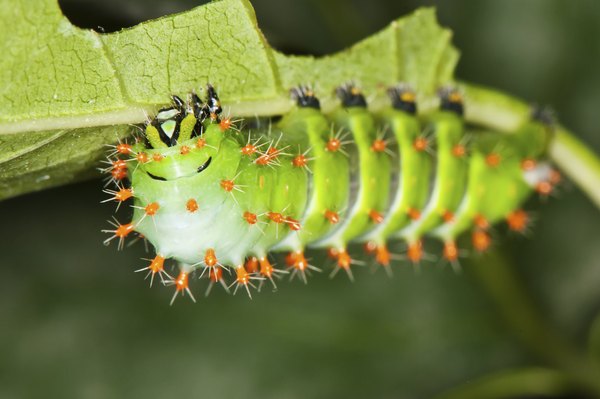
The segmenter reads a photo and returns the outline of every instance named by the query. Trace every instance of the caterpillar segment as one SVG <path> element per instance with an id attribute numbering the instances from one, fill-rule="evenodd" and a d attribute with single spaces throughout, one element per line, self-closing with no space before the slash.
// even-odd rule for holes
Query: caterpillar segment
<path id="1" fill-rule="evenodd" d="M 550 193 L 561 177 L 543 160 L 552 134 L 552 122 L 547 113 L 534 109 L 531 120 L 511 134 L 479 131 L 464 125 L 462 93 L 451 88 L 439 91 L 439 110 L 420 115 L 415 92 L 403 84 L 389 89 L 389 107 L 375 114 L 368 110 L 366 98 L 357 86 L 348 83 L 335 90 L 341 106 L 327 115 L 321 112 L 319 100 L 309 87 L 298 87 L 290 93 L 298 106 L 275 122 L 248 128 L 236 125 L 231 118 L 221 118 L 221 104 L 215 89 L 209 84 L 204 102 L 194 93 L 185 101 L 173 95 L 173 106 L 160 110 L 135 143 L 120 143 L 112 148 L 106 171 L 118 188 L 104 191 L 118 204 L 132 201 L 133 217 L 129 223 L 114 223 L 106 243 L 116 239 L 122 248 L 125 238 L 133 234 L 142 237 L 153 245 L 157 255 L 141 269 L 152 284 L 155 277 L 174 288 L 172 302 L 181 294 L 195 300 L 189 285 L 197 278 L 207 281 L 206 295 L 218 284 L 228 292 L 247 291 L 268 285 L 276 289 L 276 280 L 286 274 L 306 282 L 310 272 L 321 271 L 305 254 L 306 247 L 325 249 L 334 264 L 332 276 L 342 270 L 352 279 L 352 267 L 363 262 L 350 257 L 348 243 L 362 243 L 377 263 L 390 274 L 392 260 L 399 256 L 388 251 L 387 240 L 400 238 L 408 244 L 404 258 L 418 265 L 426 256 L 422 240 L 428 235 L 444 242 L 443 257 L 454 265 L 462 251 L 457 246 L 456 237 L 470 230 L 474 249 L 482 252 L 491 244 L 490 227 L 504 219 L 512 230 L 523 232 L 529 228 L 530 217 L 520 206 L 532 192 Z M 269 259 L 270 252 L 286 252 L 283 269 Z M 178 272 L 166 272 L 168 262 L 178 263 Z"/>

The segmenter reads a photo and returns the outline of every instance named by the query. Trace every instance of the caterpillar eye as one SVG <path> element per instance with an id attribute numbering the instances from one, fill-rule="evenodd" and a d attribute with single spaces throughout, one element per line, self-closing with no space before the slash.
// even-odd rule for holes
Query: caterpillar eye
<path id="1" fill-rule="evenodd" d="M 206 169 L 207 169 L 211 162 L 212 158 L 213 157 L 209 157 L 205 163 L 198 167 L 197 172 L 198 174 Z"/>

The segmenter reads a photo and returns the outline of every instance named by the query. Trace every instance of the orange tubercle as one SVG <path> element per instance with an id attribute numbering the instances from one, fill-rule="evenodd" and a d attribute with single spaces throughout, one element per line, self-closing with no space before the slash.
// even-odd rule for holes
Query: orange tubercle
<path id="1" fill-rule="evenodd" d="M 543 182 L 538 183 L 535 188 L 536 192 L 537 192 L 541 195 L 546 196 L 552 193 L 553 189 L 553 187 L 551 183 L 547 181 L 543 181 Z"/>
<path id="2" fill-rule="evenodd" d="M 211 268 L 209 271 L 209 277 L 210 281 L 214 283 L 218 282 L 222 280 L 222 275 L 223 273 L 222 268 L 218 267 L 214 268 Z"/>
<path id="3" fill-rule="evenodd" d="M 190 148 L 187 146 L 185 145 L 181 147 L 180 152 L 181 155 L 185 155 L 189 153 L 190 152 Z"/>
<path id="4" fill-rule="evenodd" d="M 208 249 L 207 249 L 205 253 L 204 262 L 207 267 L 213 267 L 218 264 L 217 258 L 214 249 L 210 248 Z"/>
<path id="5" fill-rule="evenodd" d="M 206 140 L 203 138 L 199 138 L 196 143 L 196 147 L 197 149 L 201 149 L 205 147 L 206 145 Z"/>
<path id="6" fill-rule="evenodd" d="M 163 271 L 164 269 L 164 264 L 165 258 L 159 255 L 157 255 L 151 262 L 148 268 L 153 274 L 159 273 Z"/>
<path id="7" fill-rule="evenodd" d="M 247 285 L 250 281 L 250 276 L 249 274 L 243 266 L 240 266 L 236 268 L 236 282 L 241 285 Z"/>
<path id="8" fill-rule="evenodd" d="M 420 152 L 424 151 L 428 148 L 429 142 L 427 138 L 423 137 L 419 137 L 414 140 L 413 145 L 414 149 Z"/>
<path id="9" fill-rule="evenodd" d="M 127 165 L 125 161 L 120 159 L 118 159 L 112 163 L 112 170 L 117 170 L 126 169 L 127 167 Z"/>
<path id="10" fill-rule="evenodd" d="M 371 241 L 368 242 L 364 244 L 364 249 L 367 254 L 372 254 L 376 252 L 378 246 L 375 242 Z"/>
<path id="11" fill-rule="evenodd" d="M 247 211 L 245 213 L 244 211 L 243 217 L 246 221 L 248 224 L 253 225 L 257 223 L 257 215 L 251 212 Z"/>
<path id="12" fill-rule="evenodd" d="M 491 153 L 487 155 L 485 159 L 487 165 L 491 167 L 496 167 L 500 164 L 501 160 L 501 158 L 499 154 L 495 153 Z"/>
<path id="13" fill-rule="evenodd" d="M 472 234 L 472 242 L 473 246 L 477 252 L 485 252 L 490 247 L 491 243 L 491 238 L 488 233 L 483 230 L 476 229 Z"/>
<path id="14" fill-rule="evenodd" d="M 386 149 L 386 145 L 387 147 L 385 140 L 381 139 L 378 139 L 374 140 L 371 146 L 371 150 L 375 151 L 376 152 L 384 152 Z"/>
<path id="15" fill-rule="evenodd" d="M 506 220 L 509 228 L 514 231 L 520 232 L 524 232 L 527 228 L 529 224 L 530 219 L 527 213 L 523 210 L 517 210 L 512 212 L 507 216 Z"/>
<path id="16" fill-rule="evenodd" d="M 111 175 L 113 179 L 117 181 L 122 180 L 127 177 L 127 173 L 126 169 L 114 169 L 111 171 Z"/>
<path id="17" fill-rule="evenodd" d="M 339 221 L 339 215 L 338 213 L 331 210 L 326 210 L 324 214 L 324 217 L 332 224 L 337 224 Z"/>
<path id="18" fill-rule="evenodd" d="M 562 176 L 560 172 L 558 170 L 554 169 L 553 168 L 550 172 L 550 175 L 549 180 L 551 184 L 555 185 L 559 184 L 562 180 Z"/>
<path id="19" fill-rule="evenodd" d="M 178 276 L 175 280 L 176 292 L 180 292 L 185 290 L 188 289 L 189 285 L 189 275 L 187 272 L 181 271 L 180 272 Z"/>
<path id="20" fill-rule="evenodd" d="M 532 170 L 536 167 L 536 163 L 537 164 L 535 160 L 530 158 L 526 158 L 521 161 L 521 168 L 526 171 L 528 170 Z"/>
<path id="21" fill-rule="evenodd" d="M 308 263 L 302 251 L 295 251 L 289 253 L 286 257 L 286 264 L 291 267 L 300 271 L 305 271 L 308 267 Z"/>
<path id="22" fill-rule="evenodd" d="M 413 208 L 409 208 L 407 211 L 407 213 L 410 219 L 414 220 L 418 220 L 421 216 L 421 214 L 420 210 Z"/>
<path id="23" fill-rule="evenodd" d="M 475 226 L 479 228 L 484 230 L 489 228 L 490 226 L 489 222 L 488 221 L 483 215 L 479 214 L 475 216 L 473 221 Z"/>
<path id="24" fill-rule="evenodd" d="M 132 197 L 133 193 L 132 189 L 128 188 L 122 188 L 115 194 L 114 198 L 116 201 L 123 202 Z"/>
<path id="25" fill-rule="evenodd" d="M 423 255 L 422 242 L 419 240 L 415 242 L 408 245 L 407 254 L 408 259 L 412 262 L 415 263 L 419 263 L 423 257 Z"/>
<path id="26" fill-rule="evenodd" d="M 466 153 L 466 149 L 464 145 L 458 144 L 452 148 L 452 155 L 458 158 L 464 157 Z"/>
<path id="27" fill-rule="evenodd" d="M 241 153 L 248 156 L 253 155 L 257 150 L 256 146 L 255 146 L 251 144 L 248 144 L 241 148 Z"/>
<path id="28" fill-rule="evenodd" d="M 132 148 L 129 144 L 123 143 L 121 143 L 116 146 L 116 151 L 121 154 L 127 155 L 131 153 L 132 149 Z"/>
<path id="29" fill-rule="evenodd" d="M 378 224 L 382 223 L 384 219 L 384 218 L 383 214 L 375 210 L 371 210 L 368 214 L 373 223 Z"/>
<path id="30" fill-rule="evenodd" d="M 443 253 L 443 257 L 450 262 L 455 262 L 458 258 L 459 252 L 458 254 L 458 249 L 454 241 L 449 241 L 444 244 Z"/>
<path id="31" fill-rule="evenodd" d="M 224 118 L 220 121 L 219 125 L 221 132 L 225 132 L 227 130 L 232 126 L 232 122 L 230 118 Z"/>
<path id="32" fill-rule="evenodd" d="M 249 257 L 246 261 L 244 266 L 247 272 L 250 273 L 255 273 L 259 271 L 259 262 L 257 258 L 255 257 Z"/>
<path id="33" fill-rule="evenodd" d="M 292 161 L 293 166 L 296 167 L 306 167 L 308 163 L 308 161 L 305 155 L 301 154 L 299 155 L 297 155 Z"/>
<path id="34" fill-rule="evenodd" d="M 289 217 L 286 217 L 284 221 L 286 221 L 285 222 L 291 230 L 298 231 L 302 228 L 301 227 L 300 221 Z"/>
<path id="35" fill-rule="evenodd" d="M 256 164 L 263 166 L 270 165 L 268 164 L 272 161 L 269 155 L 265 154 L 262 155 L 261 155 L 255 160 Z"/>
<path id="36" fill-rule="evenodd" d="M 376 247 L 375 254 L 375 259 L 377 263 L 383 266 L 389 266 L 390 264 L 390 260 L 391 256 L 389 251 L 386 246 L 387 245 L 379 245 Z"/>
<path id="37" fill-rule="evenodd" d="M 126 223 L 128 224 L 119 225 L 114 232 L 116 237 L 123 238 L 130 234 L 134 229 L 134 227 L 132 223 Z"/>
<path id="38" fill-rule="evenodd" d="M 138 152 L 140 153 L 136 154 L 136 160 L 140 163 L 144 163 L 148 162 L 149 159 L 148 154 L 147 154 L 144 152 Z"/>
<path id="39" fill-rule="evenodd" d="M 274 212 L 268 212 L 266 216 L 274 222 L 279 224 L 284 222 L 285 220 L 284 216 L 280 213 Z"/>
<path id="40" fill-rule="evenodd" d="M 225 191 L 230 192 L 235 188 L 235 183 L 232 181 L 234 180 L 222 180 L 220 183 L 221 186 Z"/>
<path id="41" fill-rule="evenodd" d="M 337 251 L 337 266 L 341 268 L 347 270 L 349 269 L 352 261 L 351 257 L 345 249 L 344 249 Z"/>
<path id="42" fill-rule="evenodd" d="M 196 212 L 199 208 L 197 201 L 194 199 L 192 198 L 188 200 L 186 204 L 186 208 L 188 212 L 192 213 Z"/>
<path id="43" fill-rule="evenodd" d="M 152 157 L 153 161 L 160 162 L 163 158 L 163 156 L 159 153 L 154 153 Z"/>
<path id="44" fill-rule="evenodd" d="M 451 223 L 454 219 L 454 213 L 450 211 L 446 210 L 445 210 L 442 215 L 442 219 L 443 219 L 445 223 Z"/>
<path id="45" fill-rule="evenodd" d="M 157 202 L 152 202 L 145 207 L 145 211 L 146 215 L 150 216 L 154 216 L 157 212 L 159 210 L 160 206 Z"/>
<path id="46" fill-rule="evenodd" d="M 341 141 L 337 138 L 330 138 L 326 145 L 326 150 L 331 152 L 335 152 L 339 150 L 341 147 Z"/>
<path id="47" fill-rule="evenodd" d="M 259 261 L 260 267 L 260 274 L 268 278 L 269 278 L 273 275 L 274 269 L 272 265 L 269 260 L 265 257 L 261 257 Z"/>

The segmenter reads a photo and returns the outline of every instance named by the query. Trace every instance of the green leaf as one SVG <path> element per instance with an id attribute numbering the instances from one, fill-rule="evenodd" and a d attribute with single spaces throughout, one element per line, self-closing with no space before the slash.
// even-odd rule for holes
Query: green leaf
<path id="1" fill-rule="evenodd" d="M 131 131 L 130 124 L 142 123 L 160 106 L 168 103 L 172 94 L 185 95 L 192 91 L 201 91 L 208 81 L 217 87 L 227 113 L 238 116 L 275 115 L 287 112 L 293 105 L 287 92 L 297 84 L 313 84 L 328 106 L 334 86 L 352 80 L 383 99 L 383 88 L 398 81 L 410 82 L 426 99 L 441 84 L 451 80 L 458 53 L 450 44 L 451 32 L 437 26 L 433 9 L 424 9 L 392 23 L 389 27 L 345 51 L 323 58 L 286 56 L 271 49 L 258 27 L 253 9 L 247 0 L 221 0 L 178 14 L 157 19 L 117 33 L 103 34 L 75 27 L 62 14 L 56 0 L 39 0 L 34 6 L 27 0 L 2 0 L 0 6 L 0 50 L 4 55 L 0 60 L 0 138 L 0 199 L 64 183 L 88 176 L 101 155 L 102 147 Z"/>

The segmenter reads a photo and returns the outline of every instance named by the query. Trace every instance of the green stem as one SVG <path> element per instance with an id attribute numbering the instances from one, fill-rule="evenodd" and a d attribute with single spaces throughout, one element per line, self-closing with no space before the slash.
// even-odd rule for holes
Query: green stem
<path id="1" fill-rule="evenodd" d="M 530 116 L 530 106 L 526 103 L 509 95 L 487 88 L 461 82 L 460 86 L 464 92 L 467 103 L 466 110 L 466 118 L 469 122 L 485 126 L 501 131 L 513 131 Z M 582 142 L 576 138 L 567 130 L 560 125 L 556 130 L 556 134 L 549 151 L 551 158 L 566 175 L 572 181 L 600 208 L 600 160 L 596 154 Z"/>

